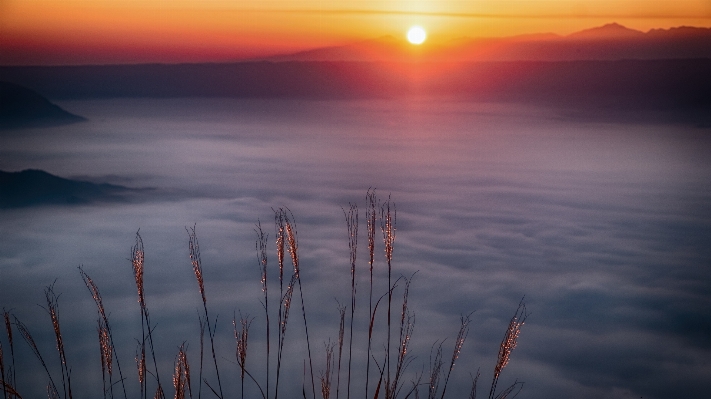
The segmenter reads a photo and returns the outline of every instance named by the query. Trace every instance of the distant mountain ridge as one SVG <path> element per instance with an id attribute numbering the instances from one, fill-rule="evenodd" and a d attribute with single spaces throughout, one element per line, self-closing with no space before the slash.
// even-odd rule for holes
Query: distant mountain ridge
<path id="1" fill-rule="evenodd" d="M 20 172 L 8 172 L 0 171 L 0 209 L 28 207 L 42 205 L 75 205 L 86 204 L 99 201 L 106 202 L 111 202 L 124 200 L 123 195 L 129 192 L 128 188 L 121 186 L 109 184 L 99 184 L 62 178 L 40 170 L 27 169 Z"/>
<path id="2" fill-rule="evenodd" d="M 84 118 L 70 113 L 57 106 L 38 93 L 25 87 L 16 84 L 0 81 L 0 129 L 8 129 L 30 127 L 52 126 L 73 123 L 85 120 Z"/>
<path id="3" fill-rule="evenodd" d="M 564 36 L 547 33 L 498 38 L 462 38 L 439 44 L 426 43 L 420 46 L 414 46 L 401 39 L 390 36 L 339 46 L 321 48 L 265 58 L 270 61 L 359 61 L 396 62 L 400 61 L 433 62 L 521 61 L 554 61 L 651 59 L 686 59 L 711 58 L 711 28 L 701 28 L 684 26 L 665 29 L 654 29 L 644 32 L 628 28 L 616 23 L 612 23 L 587 29 Z"/>

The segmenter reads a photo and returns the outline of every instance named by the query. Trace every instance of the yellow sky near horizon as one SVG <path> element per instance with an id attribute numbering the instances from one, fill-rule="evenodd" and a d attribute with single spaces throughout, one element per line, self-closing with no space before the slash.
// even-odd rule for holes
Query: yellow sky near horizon
<path id="1" fill-rule="evenodd" d="M 404 36 L 408 27 L 416 23 L 426 28 L 430 41 L 444 41 L 461 37 L 497 37 L 531 33 L 548 33 L 567 34 L 613 21 L 641 31 L 685 25 L 690 26 L 711 27 L 711 0 L 545 0 L 411 1 L 392 0 L 374 1 L 330 1 L 282 0 L 242 1 L 208 0 L 0 0 L 0 64 L 27 63 L 67 63 L 219 61 L 265 55 L 347 43 L 387 35 Z"/>

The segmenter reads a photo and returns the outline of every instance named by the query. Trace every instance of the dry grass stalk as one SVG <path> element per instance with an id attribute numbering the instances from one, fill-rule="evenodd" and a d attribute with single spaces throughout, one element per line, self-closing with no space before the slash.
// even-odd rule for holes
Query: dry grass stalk
<path id="1" fill-rule="evenodd" d="M 438 391 L 441 373 L 442 365 L 443 367 L 442 352 L 442 343 L 437 344 L 436 342 L 433 347 L 437 346 L 434 358 L 430 354 L 430 375 L 428 387 L 428 399 L 435 399 Z"/>
<path id="2" fill-rule="evenodd" d="M 142 381 L 142 390 L 145 398 L 147 394 L 146 379 L 145 347 L 146 339 L 149 344 L 155 372 L 154 376 L 158 386 L 156 393 L 163 395 L 163 390 L 160 381 L 152 336 L 152 330 L 144 293 L 144 265 L 145 255 L 143 242 L 139 232 L 137 232 L 135 244 L 131 249 L 131 258 L 134 275 L 138 293 L 138 300 L 142 315 L 142 345 L 143 375 L 138 379 Z M 164 395 L 160 398 L 164 399 Z"/>
<path id="3" fill-rule="evenodd" d="M 236 354 L 237 362 L 241 372 L 241 380 L 242 398 L 244 398 L 244 381 L 246 370 L 246 361 L 248 345 L 248 337 L 251 324 L 254 319 L 249 317 L 249 315 L 243 316 L 240 311 L 240 329 L 237 328 L 236 318 L 233 318 L 234 335 L 236 342 Z"/>
<path id="4" fill-rule="evenodd" d="M 313 398 L 315 399 L 315 386 L 309 335 L 303 295 L 303 289 L 300 277 L 300 269 L 298 253 L 298 240 L 293 215 L 288 209 L 282 213 L 284 213 L 284 219 L 286 230 L 286 234 L 288 249 L 294 269 L 294 274 L 298 283 L 301 302 L 302 314 L 304 322 L 308 356 Z"/>
<path id="5" fill-rule="evenodd" d="M 358 209 L 356 204 L 351 204 L 347 213 L 344 209 L 344 213 L 348 234 L 348 242 L 350 255 L 351 271 L 351 316 L 350 323 L 349 346 L 348 379 L 347 377 L 347 398 L 350 397 L 351 374 L 352 360 L 353 328 L 355 305 L 356 307 L 356 290 L 355 277 L 357 248 L 358 226 Z"/>
<path id="6" fill-rule="evenodd" d="M 203 370 L 204 348 L 204 341 L 205 323 L 203 318 L 198 311 L 198 315 L 200 334 L 200 361 L 198 381 L 199 381 L 198 390 L 198 398 L 201 398 L 202 379 Z"/>
<path id="7" fill-rule="evenodd" d="M 80 274 L 84 282 L 91 294 L 96 305 L 99 316 L 99 329 L 105 329 L 108 336 L 108 341 L 109 347 L 113 353 L 113 357 L 109 352 L 109 358 L 114 358 L 116 361 L 116 365 L 119 372 L 119 378 L 123 387 L 124 398 L 127 398 L 124 381 L 119 361 L 113 341 L 113 339 L 109 322 L 98 287 L 81 266 L 79 268 Z M 113 389 L 113 383 L 110 382 L 111 389 Z"/>
<path id="8" fill-rule="evenodd" d="M 135 358 L 137 368 L 138 378 L 140 386 L 141 392 L 141 397 L 144 397 L 146 392 L 146 378 L 147 370 L 146 365 L 145 346 L 145 342 L 139 342 Z"/>
<path id="9" fill-rule="evenodd" d="M 392 286 L 391 276 L 392 274 L 392 267 L 391 263 L 392 259 L 395 238 L 396 226 L 396 209 L 394 204 L 391 203 L 389 196 L 387 202 L 381 206 L 381 232 L 382 230 L 385 249 L 385 255 L 388 267 L 388 287 Z M 392 291 L 391 289 L 388 294 L 387 330 L 387 349 L 386 358 L 387 368 L 386 389 L 390 388 L 391 376 L 390 372 L 391 366 L 390 356 L 391 352 L 391 317 Z"/>
<path id="10" fill-rule="evenodd" d="M 332 368 L 334 359 L 333 358 L 333 353 L 335 344 L 329 340 L 327 343 L 324 343 L 325 348 L 326 360 L 326 364 L 325 371 L 321 372 L 320 377 L 321 387 L 321 391 L 323 399 L 329 399 L 330 397 L 332 376 L 333 373 Z"/>
<path id="11" fill-rule="evenodd" d="M 346 307 L 342 305 L 337 300 L 337 305 L 339 313 L 340 318 L 339 324 L 338 347 L 339 347 L 338 354 L 337 379 L 336 399 L 339 399 L 340 379 L 341 366 L 343 343 L 344 343 L 345 321 L 345 317 Z"/>
<path id="12" fill-rule="evenodd" d="M 515 381 L 513 384 L 502 391 L 497 395 L 495 399 L 506 399 L 510 397 L 512 398 L 516 397 L 523 387 L 523 382 Z"/>
<path id="13" fill-rule="evenodd" d="M 370 284 L 369 289 L 369 315 L 373 313 L 373 271 L 375 247 L 376 217 L 377 217 L 376 206 L 379 206 L 375 193 L 375 189 L 369 189 L 366 194 L 366 215 L 369 257 Z M 369 376 L 370 363 L 372 347 L 372 335 L 369 333 L 367 352 L 366 375 L 366 383 L 365 385 L 366 399 L 368 398 Z"/>
<path id="14" fill-rule="evenodd" d="M 58 296 L 54 291 L 54 282 L 53 284 L 45 288 L 45 295 L 47 306 L 46 310 L 50 316 L 56 341 L 56 347 L 59 355 L 62 378 L 62 384 L 65 398 L 72 398 L 71 381 L 70 373 L 66 358 L 66 354 L 64 348 L 64 343 L 60 327 L 58 312 Z"/>
<path id="15" fill-rule="evenodd" d="M 142 309 L 145 308 L 145 303 L 143 279 L 144 271 L 144 249 L 142 239 L 138 231 L 136 234 L 136 242 L 131 251 L 131 258 L 135 281 L 137 287 L 138 297 L 138 302 Z"/>
<path id="16" fill-rule="evenodd" d="M 8 399 L 8 392 L 5 388 L 5 379 L 6 381 L 5 372 L 4 357 L 3 355 L 2 344 L 0 341 L 0 383 L 2 383 L 3 393 L 3 395 L 4 399 Z"/>
<path id="17" fill-rule="evenodd" d="M 105 399 L 107 395 L 106 380 L 107 373 L 109 377 L 109 386 L 112 390 L 113 385 L 112 378 L 112 346 L 108 331 L 101 319 L 97 319 L 98 325 L 97 329 L 99 341 L 101 363 L 102 369 L 103 394 Z M 113 397 L 113 392 L 111 396 Z"/>
<path id="18" fill-rule="evenodd" d="M 56 389 L 52 389 L 54 388 L 49 384 L 48 384 L 46 389 L 47 391 L 48 399 L 60 399 L 59 395 Z"/>
<path id="19" fill-rule="evenodd" d="M 163 390 L 161 385 L 158 385 L 158 386 L 154 395 L 154 399 L 163 399 L 165 398 Z"/>
<path id="20" fill-rule="evenodd" d="M 224 397 L 221 384 L 219 369 L 217 364 L 215 348 L 214 347 L 214 337 L 215 333 L 209 319 L 209 315 L 206 304 L 206 298 L 204 286 L 202 266 L 198 239 L 196 233 L 196 227 L 194 226 L 189 230 L 187 229 L 189 237 L 189 255 L 197 281 L 203 304 L 204 315 L 208 330 L 208 334 L 210 339 L 213 361 L 217 378 L 219 393 L 218 397 L 221 399 Z"/>
<path id="21" fill-rule="evenodd" d="M 402 378 L 407 368 L 413 359 L 408 353 L 409 349 L 409 344 L 414 330 L 415 316 L 409 311 L 408 304 L 409 289 L 412 277 L 408 278 L 404 278 L 405 282 L 405 288 L 403 294 L 403 300 L 400 323 L 400 334 L 397 360 L 394 378 L 391 383 L 387 388 L 386 393 L 386 398 L 396 398 L 402 387 Z"/>
<path id="22" fill-rule="evenodd" d="M 472 387 L 470 393 L 469 399 L 476 399 L 477 393 L 477 383 L 480 376 L 480 372 L 478 369 L 475 377 L 471 377 L 472 379 Z"/>
<path id="23" fill-rule="evenodd" d="M 266 373 L 266 396 L 269 397 L 269 374 L 270 369 L 269 365 L 270 359 L 270 323 L 268 301 L 267 267 L 268 265 L 267 248 L 268 236 L 265 235 L 261 227 L 261 223 L 258 221 L 255 231 L 257 235 L 256 247 L 261 277 L 261 284 L 264 295 L 264 302 L 263 304 L 265 312 L 266 328 Z"/>
<path id="24" fill-rule="evenodd" d="M 511 353 L 516 346 L 520 331 L 528 315 L 525 304 L 522 298 L 515 313 L 510 320 L 507 330 L 501 343 L 499 349 L 498 360 L 495 367 L 493 380 L 489 395 L 489 399 L 494 399 L 499 376 L 509 361 Z"/>
<path id="25" fill-rule="evenodd" d="M 39 360 L 49 379 L 49 384 L 48 389 L 51 389 L 52 394 L 56 395 L 56 397 L 59 397 L 58 391 L 46 363 L 41 355 L 40 351 L 28 329 L 16 316 L 13 316 L 14 320 L 14 324 L 21 336 L 25 341 L 28 345 L 37 359 Z"/>
<path id="26" fill-rule="evenodd" d="M 452 356 L 450 364 L 444 384 L 442 393 L 440 399 L 443 399 L 445 394 L 448 383 L 452 370 L 454 369 L 455 363 L 461 353 L 461 349 L 467 337 L 469 330 L 469 325 L 471 321 L 472 312 L 466 316 L 461 316 L 460 321 L 460 328 L 456 339 Z"/>
<path id="27" fill-rule="evenodd" d="M 292 275 L 291 279 L 284 294 L 281 299 L 280 304 L 280 319 L 279 334 L 278 341 L 279 341 L 277 357 L 276 381 L 275 388 L 275 399 L 278 398 L 278 390 L 280 374 L 281 363 L 287 325 L 291 304 L 292 304 L 293 290 L 296 283 L 296 275 Z"/>
<path id="28" fill-rule="evenodd" d="M 8 339 L 8 343 L 10 347 L 10 351 L 11 363 L 8 370 L 7 375 L 7 379 L 2 380 L 7 383 L 10 387 L 16 386 L 15 375 L 15 363 L 14 348 L 12 326 L 10 319 L 10 314 L 7 310 L 3 308 L 3 316 L 5 323 L 6 332 Z"/>
<path id="29" fill-rule="evenodd" d="M 173 377 L 173 383 L 175 391 L 174 399 L 185 399 L 185 395 L 186 387 L 191 397 L 192 397 L 190 382 L 190 373 L 189 366 L 185 349 L 185 344 L 182 343 L 175 361 L 175 367 Z"/>
<path id="30" fill-rule="evenodd" d="M 7 397 L 12 398 L 22 399 L 21 395 L 19 394 L 9 382 L 2 380 L 4 381 L 0 381 L 0 385 L 1 383 L 3 385 L 3 389 L 7 396 Z"/>

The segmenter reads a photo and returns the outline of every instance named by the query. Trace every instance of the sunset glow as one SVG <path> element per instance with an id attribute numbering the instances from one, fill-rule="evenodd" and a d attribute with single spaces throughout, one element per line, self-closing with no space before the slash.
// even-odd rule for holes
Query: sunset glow
<path id="1" fill-rule="evenodd" d="M 475 2 L 447 1 L 356 1 L 322 2 L 301 0 L 289 2 L 274 1 L 254 2 L 196 1 L 80 0 L 68 2 L 46 0 L 0 1 L 0 65 L 220 61 L 230 61 L 351 43 L 386 36 L 400 37 L 415 23 L 427 26 L 428 42 L 442 43 L 461 38 L 500 37 L 540 33 L 552 33 L 563 35 L 613 22 L 641 31 L 679 26 L 711 27 L 711 3 L 704 0 L 642 2 L 633 0 L 531 1 L 485 1 Z"/>

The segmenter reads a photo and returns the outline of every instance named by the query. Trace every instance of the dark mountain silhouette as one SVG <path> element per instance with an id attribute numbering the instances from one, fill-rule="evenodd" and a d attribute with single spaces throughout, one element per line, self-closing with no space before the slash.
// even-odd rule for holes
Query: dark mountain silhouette
<path id="1" fill-rule="evenodd" d="M 618 60 L 629 59 L 680 59 L 711 58 L 711 28 L 680 27 L 667 29 L 653 29 L 646 33 L 624 27 L 616 22 L 563 36 L 550 33 L 497 38 L 462 38 L 438 45 L 427 43 L 420 46 L 412 46 L 403 39 L 397 39 L 391 36 L 342 46 L 323 48 L 267 58 L 272 61 L 380 61 L 393 62 L 406 61 L 429 62 L 530 61 Z"/>
<path id="2" fill-rule="evenodd" d="M 645 36 L 643 32 L 628 28 L 616 23 L 611 23 L 598 27 L 594 27 L 573 33 L 567 36 L 568 39 L 585 39 L 589 40 L 604 39 L 639 39 Z"/>
<path id="3" fill-rule="evenodd" d="M 0 208 L 16 208 L 50 204 L 61 205 L 70 205 L 85 204 L 95 202 L 110 202 L 125 200 L 124 195 L 132 190 L 122 186 L 107 184 L 98 184 L 82 181 L 72 180 L 58 177 L 41 170 L 24 170 L 20 172 L 8 172 L 0 171 Z"/>
<path id="4" fill-rule="evenodd" d="M 78 122 L 86 119 L 70 113 L 64 110 L 36 92 L 16 84 L 0 81 L 0 129 L 31 127 L 51 126 Z"/>

